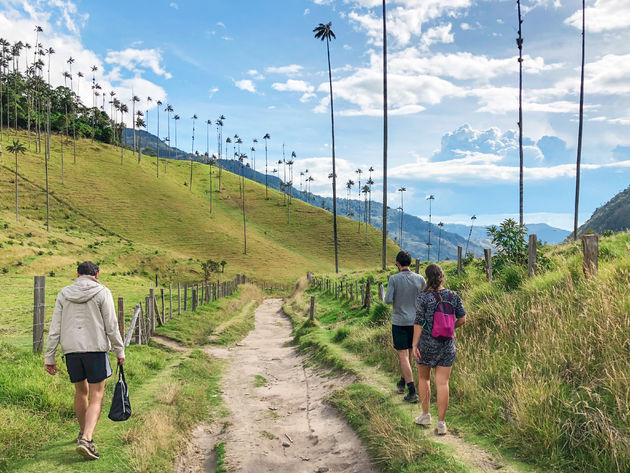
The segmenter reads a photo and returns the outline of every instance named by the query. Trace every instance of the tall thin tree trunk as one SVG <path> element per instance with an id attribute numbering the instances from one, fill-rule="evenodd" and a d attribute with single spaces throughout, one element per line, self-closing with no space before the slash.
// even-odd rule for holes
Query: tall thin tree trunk
<path id="1" fill-rule="evenodd" d="M 327 53 L 329 72 L 330 103 L 331 109 L 331 121 L 332 143 L 332 170 L 333 204 L 333 222 L 335 265 L 335 272 L 339 273 L 338 256 L 338 247 L 337 224 L 337 208 L 336 185 L 336 172 L 335 149 L 334 118 L 333 94 L 332 77 L 329 44 L 329 40 L 327 36 L 326 40 L 327 48 Z"/>
<path id="2" fill-rule="evenodd" d="M 15 174 L 14 178 L 15 182 L 15 205 L 16 223 L 18 220 L 18 216 L 19 218 L 18 211 L 18 154 L 19 153 L 15 152 Z"/>
<path id="3" fill-rule="evenodd" d="M 384 112 L 383 129 L 383 193 L 382 216 L 382 269 L 385 270 L 387 266 L 387 162 L 388 140 L 388 108 L 387 79 L 387 50 L 386 7 L 386 0 L 383 0 L 382 4 L 383 38 L 383 114 Z"/>
<path id="4" fill-rule="evenodd" d="M 46 225 L 47 231 L 50 231 L 50 213 L 49 202 L 50 204 L 49 195 L 49 173 L 50 147 L 50 116 L 51 104 L 49 99 L 47 103 L 47 116 L 46 131 L 45 154 L 45 167 L 46 189 Z"/>
<path id="5" fill-rule="evenodd" d="M 245 198 L 245 190 L 244 185 L 245 187 L 244 177 L 243 179 L 243 183 L 242 204 L 243 223 L 244 241 L 244 253 L 246 256 L 247 252 L 247 245 L 246 226 L 246 219 Z"/>
<path id="6" fill-rule="evenodd" d="M 583 122 L 584 83 L 585 53 L 585 0 L 582 0 L 583 15 L 582 22 L 582 49 L 581 72 L 580 92 L 579 115 L 579 122 L 576 165 L 576 187 L 575 198 L 574 221 L 574 226 L 573 237 L 577 241 L 579 201 L 580 181 L 580 171 L 582 144 Z"/>
<path id="7" fill-rule="evenodd" d="M 519 119 L 518 123 L 519 129 L 519 220 L 520 226 L 524 226 L 523 211 L 523 168 L 524 164 L 523 155 L 523 133 L 522 110 L 522 65 L 523 61 L 522 54 L 522 45 L 523 43 L 521 27 L 522 23 L 521 14 L 521 5 L 520 0 L 517 0 L 518 12 L 518 33 L 517 44 L 519 51 L 519 56 L 518 60 L 519 64 Z"/>

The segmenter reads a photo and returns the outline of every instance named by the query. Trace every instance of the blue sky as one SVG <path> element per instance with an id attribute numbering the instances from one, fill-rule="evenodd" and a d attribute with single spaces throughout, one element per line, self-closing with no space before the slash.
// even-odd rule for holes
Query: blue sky
<path id="1" fill-rule="evenodd" d="M 149 131 L 156 133 L 156 98 L 170 104 L 182 118 L 178 124 L 178 147 L 191 150 L 191 115 L 198 114 L 196 145 L 200 152 L 206 152 L 206 121 L 225 115 L 224 137 L 238 134 L 249 147 L 257 137 L 256 168 L 262 171 L 264 160 L 263 134 L 270 133 L 269 161 L 281 159 L 282 144 L 297 154 L 296 176 L 307 168 L 314 177 L 313 191 L 330 196 L 330 122 L 325 45 L 313 37 L 312 30 L 318 23 L 331 21 L 337 38 L 331 45 L 336 117 L 336 146 L 338 161 L 338 194 L 344 197 L 346 180 L 359 181 L 355 169 L 374 167 L 374 199 L 381 199 L 382 138 L 381 13 L 379 0 L 170 1 L 0 0 L 0 37 L 34 43 L 34 24 L 44 26 L 40 42 L 58 51 L 51 59 L 53 80 L 60 84 L 70 54 L 76 59 L 73 70 L 85 73 L 80 93 L 86 103 L 91 103 L 91 65 L 97 65 L 96 80 L 106 91 L 115 90 L 118 97 L 129 100 L 133 91 L 143 99 L 139 107 L 146 109 L 146 96 L 155 99 L 149 108 Z M 406 187 L 405 211 L 425 217 L 429 210 L 424 196 L 434 193 L 433 214 L 446 222 L 465 223 L 476 213 L 480 224 L 490 224 L 518 213 L 518 178 L 516 2 L 472 0 L 389 0 L 389 203 L 394 208 L 401 202 L 397 188 Z M 563 0 L 523 0 L 524 74 L 525 192 L 525 222 L 544 222 L 564 228 L 572 228 L 580 53 L 580 2 Z M 585 115 L 580 221 L 630 183 L 630 12 L 626 0 L 588 0 Z M 210 135 L 210 153 L 217 153 L 214 126 Z M 160 135 L 166 136 L 166 114 L 162 111 Z"/>

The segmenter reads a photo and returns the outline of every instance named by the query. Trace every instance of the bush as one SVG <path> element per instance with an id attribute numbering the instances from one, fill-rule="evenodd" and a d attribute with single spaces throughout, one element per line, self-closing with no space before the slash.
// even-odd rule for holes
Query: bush
<path id="1" fill-rule="evenodd" d="M 526 276 L 526 272 L 524 268 L 513 264 L 508 264 L 502 268 L 499 280 L 502 286 L 506 291 L 510 291 L 518 289 Z"/>
<path id="2" fill-rule="evenodd" d="M 374 325 L 384 325 L 391 322 L 391 307 L 386 304 L 381 302 L 374 305 L 372 312 L 370 315 L 370 322 Z"/>
<path id="3" fill-rule="evenodd" d="M 336 330 L 334 335 L 333 336 L 333 340 L 335 343 L 339 343 L 346 339 L 350 333 L 350 328 L 346 326 L 341 326 Z"/>

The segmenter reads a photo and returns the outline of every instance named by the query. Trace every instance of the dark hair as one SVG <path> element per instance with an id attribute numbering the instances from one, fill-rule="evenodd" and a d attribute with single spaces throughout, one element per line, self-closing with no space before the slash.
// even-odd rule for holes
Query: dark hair
<path id="1" fill-rule="evenodd" d="M 425 292 L 438 292 L 438 289 L 442 283 L 446 280 L 445 275 L 442 269 L 438 264 L 432 263 L 427 266 L 425 270 L 426 280 L 426 284 L 423 290 Z"/>
<path id="2" fill-rule="evenodd" d="M 405 267 L 410 266 L 412 259 L 409 253 L 408 252 L 403 250 L 398 253 L 396 257 L 396 262 L 398 262 L 401 266 Z"/>
<path id="3" fill-rule="evenodd" d="M 98 265 L 90 261 L 86 261 L 78 265 L 77 272 L 80 275 L 86 275 L 95 276 L 99 273 L 100 269 Z"/>

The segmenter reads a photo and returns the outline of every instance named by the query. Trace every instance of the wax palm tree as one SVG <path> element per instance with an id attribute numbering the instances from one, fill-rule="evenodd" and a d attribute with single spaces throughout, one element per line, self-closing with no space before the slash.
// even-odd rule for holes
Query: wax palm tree
<path id="1" fill-rule="evenodd" d="M 519 52 L 519 56 L 518 60 L 519 64 L 519 118 L 518 122 L 519 132 L 519 218 L 520 226 L 524 226 L 523 215 L 523 134 L 522 109 L 522 63 L 523 65 L 522 50 L 523 41 L 522 34 L 522 28 L 521 28 L 523 21 L 521 18 L 521 4 L 520 0 L 517 0 L 518 18 L 518 36 L 516 40 Z"/>
<path id="2" fill-rule="evenodd" d="M 358 216 L 358 232 L 360 232 L 361 222 L 361 213 L 360 198 L 362 190 L 361 181 L 361 176 L 363 172 L 362 169 L 358 168 L 355 172 L 358 176 L 358 192 L 359 202 L 358 211 L 359 209 Z"/>
<path id="3" fill-rule="evenodd" d="M 152 103 L 152 98 L 149 96 L 147 96 L 146 103 L 145 118 L 147 135 L 149 132 L 149 108 L 151 101 Z M 150 141 L 148 135 L 147 138 L 147 145 L 150 145 Z"/>
<path id="4" fill-rule="evenodd" d="M 584 86 L 585 53 L 585 0 L 582 0 L 582 48 L 581 71 L 580 91 L 579 114 L 578 136 L 576 166 L 576 186 L 575 197 L 574 220 L 574 227 L 573 236 L 574 240 L 577 240 L 578 223 L 579 198 L 580 184 L 580 172 L 582 143 L 583 121 Z"/>
<path id="5" fill-rule="evenodd" d="M 198 118 L 198 117 L 195 113 L 192 118 L 192 148 L 190 160 L 190 191 L 192 191 L 193 179 L 193 159 L 192 159 L 194 152 L 195 130 L 195 122 Z"/>
<path id="6" fill-rule="evenodd" d="M 382 230 L 382 269 L 385 270 L 387 266 L 387 175 L 388 145 L 388 100 L 387 77 L 387 23 L 386 0 L 382 0 L 383 45 L 383 175 Z"/>
<path id="7" fill-rule="evenodd" d="M 372 186 L 374 182 L 371 177 L 370 177 L 367 182 L 368 188 L 369 188 L 368 207 L 367 222 L 369 226 L 371 223 L 371 192 Z"/>
<path id="8" fill-rule="evenodd" d="M 157 115 L 157 119 L 156 152 L 156 171 L 158 179 L 159 177 L 159 151 L 160 145 L 159 122 L 159 118 L 160 114 L 159 113 L 162 103 L 161 99 L 156 101 L 157 106 L 156 111 Z"/>
<path id="9" fill-rule="evenodd" d="M 91 65 L 91 71 L 93 75 L 92 79 L 93 107 L 91 108 L 96 109 L 97 105 L 97 95 L 96 87 L 95 74 L 98 69 L 97 65 Z M 94 140 L 95 132 L 96 111 L 93 109 L 92 126 L 92 141 Z"/>
<path id="10" fill-rule="evenodd" d="M 135 107 L 136 103 L 140 101 L 140 98 L 134 94 L 132 97 L 132 115 L 133 137 L 133 148 L 134 154 L 136 151 L 137 142 L 136 139 L 136 124 L 134 118 L 136 115 Z"/>
<path id="11" fill-rule="evenodd" d="M 326 24 L 320 23 L 313 31 L 315 34 L 315 38 L 326 42 L 329 78 L 330 99 L 331 119 L 332 147 L 332 165 L 333 211 L 333 233 L 334 241 L 335 263 L 335 271 L 337 274 L 339 270 L 338 259 L 337 219 L 336 198 L 336 174 L 335 151 L 334 118 L 333 91 L 332 82 L 332 73 L 330 57 L 330 40 L 337 38 L 331 28 L 331 21 Z"/>
<path id="12" fill-rule="evenodd" d="M 438 225 L 439 229 L 438 244 L 438 255 L 437 260 L 438 262 L 442 260 L 440 259 L 441 245 L 441 235 L 444 224 L 443 222 L 439 222 Z"/>
<path id="13" fill-rule="evenodd" d="M 366 183 L 366 185 L 364 185 L 362 189 L 362 193 L 364 194 L 364 220 L 365 226 L 366 242 L 367 244 L 368 238 L 368 230 L 367 217 L 368 197 L 369 191 L 369 187 Z"/>
<path id="14" fill-rule="evenodd" d="M 468 239 L 467 241 L 465 254 L 467 257 L 468 253 L 469 244 L 471 237 L 472 233 L 474 224 L 474 222 L 477 218 L 474 214 L 471 218 L 471 225 Z"/>
<path id="15" fill-rule="evenodd" d="M 349 179 L 346 184 L 347 192 L 347 214 L 351 213 L 350 212 L 350 204 L 349 202 L 351 194 L 351 190 L 352 186 L 356 183 L 350 179 Z"/>
<path id="16" fill-rule="evenodd" d="M 222 142 L 223 144 L 222 136 L 222 131 L 224 124 L 224 120 L 227 118 L 223 115 L 220 116 L 215 122 L 217 129 L 217 151 L 218 155 L 217 159 L 219 170 L 218 178 L 219 182 L 218 190 L 220 193 L 221 189 L 222 167 L 222 162 L 221 158 L 222 154 Z"/>
<path id="17" fill-rule="evenodd" d="M 74 93 L 73 86 L 72 65 L 76 60 L 70 56 L 66 62 L 69 66 L 69 75 L 71 86 L 71 92 L 72 92 L 71 96 L 72 100 L 71 102 L 72 106 L 71 111 L 72 115 L 73 135 L 73 161 L 76 165 L 76 112 L 73 93 Z"/>
<path id="18" fill-rule="evenodd" d="M 163 110 L 167 112 L 167 137 L 168 145 L 167 156 L 169 160 L 170 158 L 171 149 L 170 142 L 170 115 L 173 111 L 173 107 L 169 104 L 168 103 L 165 109 Z"/>
<path id="19" fill-rule="evenodd" d="M 432 206 L 432 201 L 435 200 L 435 199 L 434 195 L 430 195 L 425 198 L 430 201 L 429 202 L 429 217 L 428 236 L 428 240 L 427 244 L 428 250 L 428 254 L 427 261 L 431 262 L 430 257 L 430 250 L 432 245 L 431 242 L 431 228 Z"/>
<path id="20" fill-rule="evenodd" d="M 26 153 L 26 147 L 18 140 L 13 139 L 13 144 L 7 147 L 7 152 L 15 154 L 15 173 L 14 177 L 15 185 L 15 207 L 16 221 L 18 221 L 18 167 L 18 155 Z"/>
<path id="21" fill-rule="evenodd" d="M 263 137 L 265 141 L 265 188 L 266 186 L 265 198 L 268 199 L 268 149 L 267 145 L 270 138 L 270 134 L 266 133 Z"/>
<path id="22" fill-rule="evenodd" d="M 252 143 L 253 143 L 252 150 L 252 159 L 254 172 L 256 169 L 256 162 L 255 151 L 256 153 L 255 147 L 256 147 L 258 142 L 257 138 L 253 138 Z"/>
<path id="23" fill-rule="evenodd" d="M 140 133 L 140 129 L 146 127 L 146 123 L 145 122 L 142 118 L 144 115 L 142 111 L 138 110 L 136 114 L 135 126 L 137 127 L 139 132 L 138 137 L 138 145 L 137 149 L 138 159 L 138 163 L 142 162 L 141 161 L 142 147 L 142 136 Z"/>
<path id="24" fill-rule="evenodd" d="M 207 160 L 209 167 L 209 171 L 210 193 L 210 212 L 212 215 L 213 207 L 213 189 L 212 176 L 213 178 L 212 171 L 212 167 L 216 162 L 217 157 L 214 154 L 210 157 L 207 155 Z"/>
<path id="25" fill-rule="evenodd" d="M 178 153 L 177 134 L 177 123 L 180 119 L 180 115 L 176 114 L 174 116 L 174 122 L 175 142 L 175 151 L 176 155 L 175 159 L 178 160 Z"/>
<path id="26" fill-rule="evenodd" d="M 403 195 L 405 191 L 406 193 L 406 187 L 402 187 L 398 189 L 398 193 L 399 191 L 401 196 L 400 216 L 400 220 L 399 241 L 399 245 L 402 250 L 403 244 L 403 222 L 404 208 Z"/>
<path id="27" fill-rule="evenodd" d="M 245 181 L 243 177 L 242 200 L 242 209 L 243 223 L 244 245 L 244 254 L 247 255 L 247 245 L 246 222 L 246 218 L 245 195 Z M 244 159 L 248 159 L 246 154 L 240 154 L 239 160 L 242 167 Z"/>
<path id="28" fill-rule="evenodd" d="M 124 114 L 128 112 L 128 108 L 126 104 L 122 103 L 121 103 L 119 107 L 120 112 L 121 116 L 120 139 L 121 161 L 121 166 L 123 163 L 124 155 L 123 137 L 123 133 L 125 128 L 124 119 Z"/>
<path id="29" fill-rule="evenodd" d="M 209 129 L 212 124 L 212 121 L 208 119 L 206 122 L 207 127 L 206 128 L 206 155 L 209 156 Z"/>

